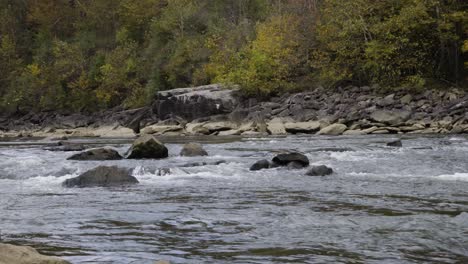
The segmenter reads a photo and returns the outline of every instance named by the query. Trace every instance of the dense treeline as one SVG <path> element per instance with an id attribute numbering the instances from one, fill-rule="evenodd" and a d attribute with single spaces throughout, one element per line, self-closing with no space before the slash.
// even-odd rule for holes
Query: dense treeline
<path id="1" fill-rule="evenodd" d="M 0 0 L 0 109 L 4 112 L 15 112 L 63 110 L 72 111 L 93 111 L 122 104 L 127 107 L 136 107 L 147 103 L 157 90 L 213 83 L 239 84 L 245 93 L 253 96 L 267 95 L 322 85 L 328 87 L 350 84 L 389 88 L 422 89 L 429 86 L 465 86 L 467 81 L 468 56 L 468 2 L 463 0 L 207 0 Z"/>

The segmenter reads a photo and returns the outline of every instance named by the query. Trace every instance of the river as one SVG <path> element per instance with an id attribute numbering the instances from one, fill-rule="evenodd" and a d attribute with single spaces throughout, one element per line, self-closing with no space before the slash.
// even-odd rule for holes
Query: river
<path id="1" fill-rule="evenodd" d="M 153 263 L 157 260 L 167 260 L 173 263 L 468 263 L 468 136 L 403 136 L 403 148 L 388 147 L 384 144 L 395 137 L 379 136 L 328 137 L 316 136 L 290 136 L 282 138 L 235 138 L 224 140 L 214 138 L 200 139 L 189 138 L 165 139 L 171 157 L 163 160 L 81 161 L 67 161 L 67 157 L 77 152 L 60 152 L 45 150 L 46 140 L 27 142 L 1 142 L 0 147 L 0 241 L 34 246 L 43 253 L 60 256 L 74 263 Z M 109 188 L 63 188 L 61 182 L 98 165 L 105 164 L 133 168 L 133 174 L 141 183 L 131 187 Z M 306 170 L 274 169 L 250 172 L 248 167 L 258 159 L 271 158 L 277 151 L 293 150 L 305 153 L 313 165 L 325 164 L 336 170 L 334 175 L 323 177 L 304 176 Z M 183 141 L 202 140 L 209 157 L 186 158 L 178 156 Z M 112 146 L 123 154 L 130 144 L 124 140 L 98 140 L 88 139 L 75 142 Z M 188 167 L 183 164 L 205 161 L 213 162 L 224 159 L 224 164 Z M 160 168 L 170 168 L 170 174 L 160 176 Z"/>

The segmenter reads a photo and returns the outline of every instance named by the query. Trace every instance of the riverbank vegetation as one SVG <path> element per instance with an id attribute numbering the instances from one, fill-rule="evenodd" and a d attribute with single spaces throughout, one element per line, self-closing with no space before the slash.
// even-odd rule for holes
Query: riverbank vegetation
<path id="1" fill-rule="evenodd" d="M 238 84 L 246 94 L 252 96 L 277 94 L 321 86 L 333 88 L 350 84 L 371 86 L 375 89 L 403 88 L 411 90 L 432 87 L 466 86 L 468 62 L 468 4 L 463 0 L 389 0 L 383 1 L 361 0 L 345 1 L 339 0 L 130 0 L 0 0 L 0 108 L 1 112 L 22 113 L 33 111 L 56 111 L 87 112 L 123 105 L 127 107 L 138 107 L 148 102 L 158 90 L 214 83 Z"/>

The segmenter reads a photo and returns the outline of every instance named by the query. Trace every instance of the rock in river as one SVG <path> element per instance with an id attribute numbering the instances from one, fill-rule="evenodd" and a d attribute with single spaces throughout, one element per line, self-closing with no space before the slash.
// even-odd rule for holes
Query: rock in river
<path id="1" fill-rule="evenodd" d="M 271 167 L 271 162 L 265 159 L 264 159 L 259 161 L 258 161 L 255 163 L 250 167 L 250 171 L 256 171 L 264 169 L 267 169 Z"/>
<path id="2" fill-rule="evenodd" d="M 304 155 L 300 153 L 294 152 L 290 152 L 292 153 L 286 153 L 280 154 L 274 157 L 272 161 L 276 164 L 280 166 L 288 166 L 289 163 L 294 162 L 295 162 L 299 164 L 303 166 L 301 167 L 305 167 L 309 166 L 309 162 L 308 158 Z M 297 167 L 297 164 L 296 165 L 293 167 Z"/>
<path id="3" fill-rule="evenodd" d="M 398 139 L 399 140 L 395 140 L 387 143 L 386 145 L 392 147 L 402 147 L 402 141 Z"/>
<path id="4" fill-rule="evenodd" d="M 333 169 L 330 168 L 324 165 L 319 165 L 321 166 L 315 166 L 310 169 L 306 174 L 308 176 L 324 176 L 329 175 L 333 173 Z"/>
<path id="5" fill-rule="evenodd" d="M 194 157 L 195 156 L 207 156 L 208 154 L 207 152 L 200 144 L 196 143 L 188 143 L 184 145 L 180 153 L 180 156 Z"/>
<path id="6" fill-rule="evenodd" d="M 34 248 L 27 246 L 19 246 L 1 243 L 0 244 L 0 264 L 70 264 L 70 262 L 64 260 L 56 257 L 46 256 L 39 254 Z"/>
<path id="7" fill-rule="evenodd" d="M 116 150 L 108 148 L 100 148 L 96 149 L 92 149 L 87 151 L 72 155 L 72 156 L 67 159 L 69 160 L 118 160 L 122 159 L 122 157 Z"/>
<path id="8" fill-rule="evenodd" d="M 143 135 L 134 141 L 134 142 L 128 151 L 127 159 L 159 159 L 168 157 L 168 149 L 164 145 L 164 144 L 157 140 L 154 136 L 150 135 Z"/>
<path id="9" fill-rule="evenodd" d="M 68 187 L 97 187 L 95 186 L 105 187 L 125 185 L 135 184 L 139 181 L 131 175 L 131 171 L 128 169 L 115 166 L 107 167 L 109 166 L 99 166 L 82 174 L 79 176 L 74 178 L 68 179 L 64 181 L 63 186 Z"/>

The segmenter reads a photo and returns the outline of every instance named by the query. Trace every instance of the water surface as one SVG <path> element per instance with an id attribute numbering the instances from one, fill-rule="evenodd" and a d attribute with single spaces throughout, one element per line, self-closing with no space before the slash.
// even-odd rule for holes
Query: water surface
<path id="1" fill-rule="evenodd" d="M 87 162 L 66 160 L 73 152 L 57 152 L 45 150 L 45 140 L 26 145 L 22 142 L 8 143 L 2 142 L 0 148 L 0 240 L 11 243 L 33 245 L 43 253 L 61 256 L 73 263 L 151 263 L 162 259 L 177 263 L 468 263 L 468 136 L 425 137 L 408 135 L 403 138 L 403 148 L 393 148 L 384 146 L 393 136 L 333 137 L 301 136 L 289 136 L 285 138 L 244 138 L 205 140 L 204 145 L 211 156 L 191 158 L 178 157 L 182 142 L 198 139 L 182 138 L 175 140 L 165 139 L 171 156 L 165 160 Z M 62 182 L 98 165 L 115 165 L 132 168 L 134 176 L 141 182 L 138 186 L 117 188 L 62 188 Z M 276 169 L 251 172 L 247 168 L 257 160 L 274 157 L 275 153 L 286 150 L 305 152 L 313 165 L 328 165 L 337 173 L 328 177 L 304 177 L 306 170 L 294 170 Z M 123 154 L 130 145 L 124 140 L 84 140 L 80 143 L 113 146 Z M 195 162 L 213 162 L 223 160 L 225 164 L 188 167 L 183 165 Z M 170 174 L 161 176 L 160 168 L 170 168 Z"/>

